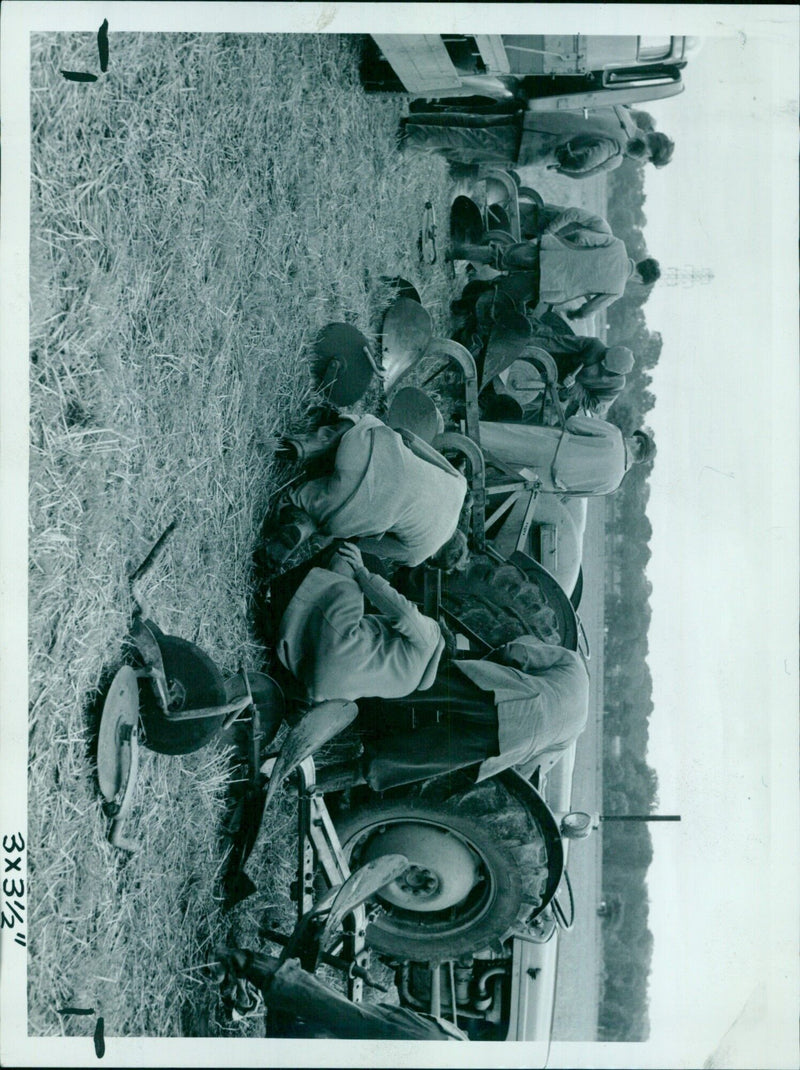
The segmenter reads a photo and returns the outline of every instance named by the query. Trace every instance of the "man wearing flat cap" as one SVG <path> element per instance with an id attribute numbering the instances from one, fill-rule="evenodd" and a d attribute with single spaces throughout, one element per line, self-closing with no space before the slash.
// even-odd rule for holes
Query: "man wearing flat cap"
<path id="1" fill-rule="evenodd" d="M 337 699 L 352 701 L 363 697 L 398 698 L 432 686 L 446 644 L 438 623 L 425 615 L 381 577 L 368 571 L 356 546 L 347 542 L 340 546 L 325 567 L 299 568 L 298 573 L 306 572 L 279 621 L 276 648 L 277 659 L 299 683 L 307 700 L 313 703 Z M 366 613 L 366 600 L 378 611 Z"/>
<path id="2" fill-rule="evenodd" d="M 597 418 L 576 415 L 567 419 L 564 428 L 481 421 L 480 426 L 481 446 L 487 454 L 512 467 L 532 469 L 540 480 L 544 492 L 569 494 L 575 496 L 593 496 L 611 493 L 619 487 L 625 475 L 632 465 L 649 461 L 655 454 L 655 444 L 650 436 L 640 430 L 626 437 L 616 425 Z"/>
<path id="3" fill-rule="evenodd" d="M 583 362 L 575 363 L 575 355 L 569 362 L 556 359 L 560 374 L 559 378 L 563 386 L 562 397 L 567 417 L 581 411 L 588 415 L 604 418 L 625 387 L 627 375 L 632 371 L 635 361 L 631 350 L 622 345 L 605 346 L 597 339 L 585 339 L 599 344 L 595 347 L 585 349 Z M 571 370 L 562 372 L 562 365 L 572 364 Z"/>
<path id="4" fill-rule="evenodd" d="M 624 346 L 606 346 L 599 338 L 546 334 L 533 336 L 528 342 L 545 349 L 554 358 L 558 372 L 559 395 L 567 417 L 577 414 L 604 418 L 625 387 L 627 377 L 635 363 L 632 351 Z M 532 364 L 522 356 L 492 380 L 495 395 L 508 395 L 518 403 L 524 412 L 528 404 L 539 401 L 543 384 L 540 374 Z M 491 393 L 486 400 L 485 413 L 489 418 L 504 419 L 492 406 L 493 399 Z"/>

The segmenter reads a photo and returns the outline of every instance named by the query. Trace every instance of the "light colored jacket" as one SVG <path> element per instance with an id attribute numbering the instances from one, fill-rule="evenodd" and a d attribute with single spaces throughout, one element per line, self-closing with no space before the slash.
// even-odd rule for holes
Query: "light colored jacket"
<path id="1" fill-rule="evenodd" d="M 380 541 L 369 550 L 413 567 L 435 554 L 455 533 L 467 490 L 465 478 L 426 443 L 407 432 L 398 433 L 374 416 L 362 416 L 338 443 L 333 476 L 309 481 L 290 493 L 291 501 L 307 512 L 326 534 L 345 539 L 381 536 Z"/>
<path id="2" fill-rule="evenodd" d="M 607 222 L 600 217 L 578 208 L 568 208 L 545 228 L 540 241 L 540 300 L 557 305 L 582 297 L 590 299 L 580 308 L 582 317 L 606 307 L 622 296 L 633 269 L 624 243 L 613 235 Z"/>
<path id="3" fill-rule="evenodd" d="M 567 418 L 564 430 L 554 427 L 481 421 L 479 426 L 483 450 L 516 469 L 532 468 L 541 480 L 544 491 L 587 496 L 608 494 L 618 488 L 630 464 L 623 434 L 617 426 L 601 419 L 576 415 Z"/>
<path id="4" fill-rule="evenodd" d="M 623 434 L 617 426 L 601 419 L 575 415 L 566 420 L 565 431 L 559 443 L 551 468 L 552 479 L 558 488 L 573 494 L 600 495 L 613 492 L 619 487 L 629 466 L 629 460 Z"/>
<path id="5" fill-rule="evenodd" d="M 588 674 L 580 655 L 567 649 L 542 643 L 532 636 L 522 636 L 503 647 L 500 653 L 504 665 L 493 661 L 456 661 L 455 665 L 481 689 L 492 692 L 497 707 L 499 755 L 487 759 L 480 765 L 477 780 L 483 780 L 513 766 L 528 778 L 538 765 L 545 771 L 554 764 L 585 727 L 588 715 Z"/>
<path id="6" fill-rule="evenodd" d="M 277 650 L 279 660 L 305 688 L 310 700 L 343 699 L 353 701 L 363 697 L 399 698 L 432 685 L 445 643 L 437 622 L 424 615 L 385 580 L 361 567 L 354 580 L 322 568 L 314 568 L 307 575 L 293 597 L 280 623 Z M 365 614 L 365 597 L 378 610 L 378 614 Z"/>

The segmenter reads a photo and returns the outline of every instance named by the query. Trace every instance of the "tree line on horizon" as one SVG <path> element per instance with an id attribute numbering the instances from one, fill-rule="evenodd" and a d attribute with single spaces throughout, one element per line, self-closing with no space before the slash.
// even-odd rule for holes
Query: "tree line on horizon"
<path id="1" fill-rule="evenodd" d="M 651 585 L 644 574 L 650 555 L 649 541 L 652 531 L 646 512 L 649 490 L 649 467 L 635 466 L 607 503 L 605 600 L 603 812 L 607 814 L 649 814 L 657 805 L 657 776 L 646 760 L 649 718 L 653 708 L 651 675 L 647 664 Z M 647 987 L 654 939 L 648 927 L 647 871 L 652 858 L 652 839 L 647 823 L 611 822 L 603 825 L 602 869 L 604 980 L 598 1019 L 598 1039 L 606 1041 L 643 1041 L 649 1036 Z M 607 310 L 607 343 L 628 345 L 637 358 L 623 394 L 615 403 L 608 416 L 626 435 L 639 428 L 647 429 L 647 416 L 656 401 L 649 386 L 662 349 L 661 334 L 647 330 L 644 308 L 650 290 L 638 290 L 627 293 Z M 646 223 L 643 167 L 626 160 L 608 179 L 608 221 L 614 234 L 625 242 L 630 256 L 636 260 L 649 256 L 643 231 Z"/>

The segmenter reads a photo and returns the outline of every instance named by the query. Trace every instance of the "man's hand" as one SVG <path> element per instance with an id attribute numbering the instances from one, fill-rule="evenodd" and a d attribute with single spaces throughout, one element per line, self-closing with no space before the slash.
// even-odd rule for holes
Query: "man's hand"
<path id="1" fill-rule="evenodd" d="M 349 542 L 345 542 L 337 549 L 337 557 L 349 567 L 355 577 L 359 571 L 365 568 L 360 550 L 355 544 Z"/>
<path id="2" fill-rule="evenodd" d="M 573 150 L 570 141 L 556 149 L 554 154 L 559 167 L 573 170 L 580 165 L 580 159 Z"/>

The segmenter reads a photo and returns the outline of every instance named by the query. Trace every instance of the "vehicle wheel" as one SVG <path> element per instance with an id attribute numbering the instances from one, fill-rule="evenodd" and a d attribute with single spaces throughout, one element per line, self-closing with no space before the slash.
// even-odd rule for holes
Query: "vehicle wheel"
<path id="1" fill-rule="evenodd" d="M 353 869 L 385 854 L 404 853 L 411 864 L 402 876 L 384 888 L 376 898 L 383 910 L 367 928 L 367 942 L 377 951 L 401 961 L 436 962 L 486 948 L 506 936 L 537 904 L 547 876 L 546 848 L 525 807 L 495 779 L 475 786 L 465 777 L 450 776 L 431 781 L 411 796 L 369 804 L 343 815 L 336 826 L 347 860 Z M 452 791 L 456 778 L 462 787 Z"/>

